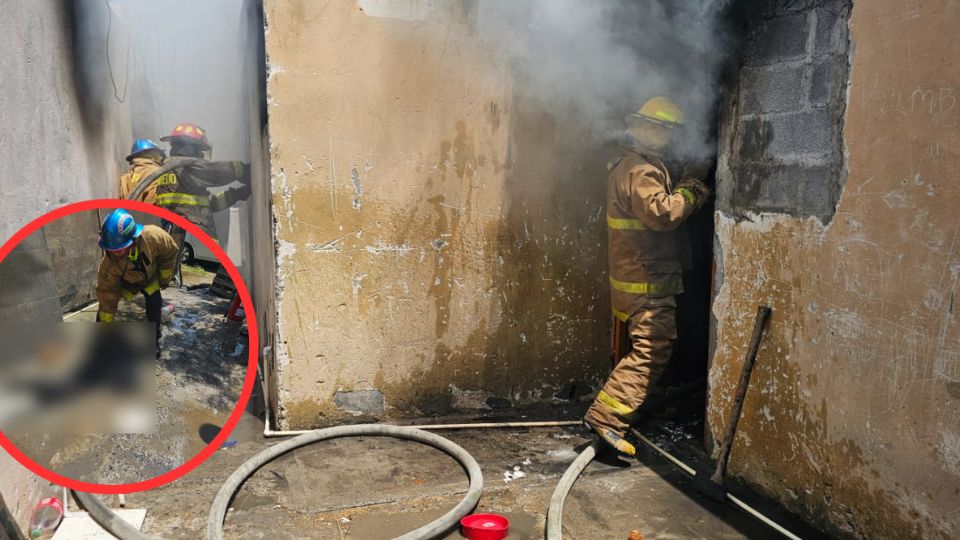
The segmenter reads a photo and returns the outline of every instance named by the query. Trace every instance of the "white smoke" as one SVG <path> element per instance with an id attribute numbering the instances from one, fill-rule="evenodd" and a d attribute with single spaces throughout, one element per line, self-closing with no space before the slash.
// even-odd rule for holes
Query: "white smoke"
<path id="1" fill-rule="evenodd" d="M 481 0 L 477 8 L 481 35 L 487 44 L 507 59 L 519 76 L 518 90 L 527 93 L 564 114 L 573 114 L 592 135 L 603 141 L 622 137 L 625 116 L 637 110 L 647 98 L 659 95 L 671 97 L 685 110 L 688 126 L 677 150 L 686 157 L 705 157 L 715 153 L 712 124 L 718 91 L 718 74 L 728 48 L 721 20 L 727 0 Z"/>
<path id="2" fill-rule="evenodd" d="M 247 110 L 242 93 L 245 83 L 243 68 L 247 55 L 256 53 L 244 40 L 242 29 L 243 2 L 239 0 L 166 0 L 159 2 L 136 0 L 107 0 L 121 25 L 130 36 L 130 69 L 129 92 L 135 138 L 149 138 L 155 140 L 171 131 L 177 123 L 192 122 L 204 127 L 214 147 L 214 159 L 248 159 Z"/>

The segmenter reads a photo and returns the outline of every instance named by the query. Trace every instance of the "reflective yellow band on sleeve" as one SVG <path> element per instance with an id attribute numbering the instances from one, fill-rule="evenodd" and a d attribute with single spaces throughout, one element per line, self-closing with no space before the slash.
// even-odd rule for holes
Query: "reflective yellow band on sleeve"
<path id="1" fill-rule="evenodd" d="M 636 411 L 625 405 L 608 394 L 604 391 L 600 389 L 595 400 L 611 408 L 614 412 L 622 417 L 627 418 Z"/>
<path id="2" fill-rule="evenodd" d="M 242 162 L 238 161 L 232 161 L 231 164 L 233 168 L 234 174 L 234 179 L 237 180 L 241 179 L 243 176 L 243 166 Z"/>
<path id="3" fill-rule="evenodd" d="M 616 310 L 615 308 L 612 308 L 612 313 L 615 318 L 623 322 L 627 322 L 629 320 L 630 316 L 630 315 L 624 312 Z"/>
<path id="4" fill-rule="evenodd" d="M 647 294 L 679 294 L 682 290 L 682 278 L 679 276 L 673 276 L 665 283 L 629 282 L 619 281 L 612 277 L 609 279 L 611 287 L 616 290 L 623 292 L 642 295 Z"/>
<path id="5" fill-rule="evenodd" d="M 159 282 L 155 281 L 147 285 L 143 290 L 149 295 L 159 292 L 160 288 Z"/>
<path id="6" fill-rule="evenodd" d="M 133 295 L 134 293 L 126 289 L 121 289 L 121 296 L 124 300 L 129 301 L 133 299 Z"/>
<path id="7" fill-rule="evenodd" d="M 161 279 L 166 280 L 168 280 L 172 278 L 173 273 L 173 269 L 160 269 L 159 274 Z"/>
<path id="8" fill-rule="evenodd" d="M 157 205 L 164 206 L 180 205 L 199 206 L 209 206 L 209 200 L 207 196 L 198 196 L 182 193 L 165 193 L 161 194 L 158 194 L 156 200 Z"/>
<path id="9" fill-rule="evenodd" d="M 690 190 L 686 188 L 677 188 L 676 192 L 680 193 L 689 204 L 693 206 L 697 206 L 697 196 Z"/>
<path id="10" fill-rule="evenodd" d="M 100 322 L 114 322 L 115 318 L 114 314 L 106 313 L 102 312 L 98 312 L 97 319 Z"/>
<path id="11" fill-rule="evenodd" d="M 607 215 L 607 222 L 608 228 L 618 230 L 646 230 L 647 228 L 640 219 L 616 218 Z"/>

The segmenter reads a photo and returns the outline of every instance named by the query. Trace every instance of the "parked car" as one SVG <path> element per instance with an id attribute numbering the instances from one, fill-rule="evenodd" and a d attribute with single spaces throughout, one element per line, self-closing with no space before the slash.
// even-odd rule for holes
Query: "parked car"
<path id="1" fill-rule="evenodd" d="M 188 263 L 193 264 L 200 261 L 215 263 L 219 263 L 217 257 L 198 239 L 187 232 L 184 242 L 184 247 L 183 260 Z"/>

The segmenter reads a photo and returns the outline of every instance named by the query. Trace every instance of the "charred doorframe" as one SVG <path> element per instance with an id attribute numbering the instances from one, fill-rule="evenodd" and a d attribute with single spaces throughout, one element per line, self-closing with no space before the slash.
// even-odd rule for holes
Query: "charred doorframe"
<path id="1" fill-rule="evenodd" d="M 250 253 L 250 285 L 259 333 L 263 400 L 270 400 L 269 410 L 276 410 L 276 385 L 273 379 L 274 343 L 276 326 L 275 241 L 273 231 L 274 224 L 270 172 L 270 161 L 266 98 L 267 68 L 264 39 L 265 25 L 262 0 L 244 0 L 240 30 L 245 37 L 245 46 L 255 52 L 246 56 L 244 98 L 247 108 L 252 191 L 248 206 L 248 225 Z M 267 403 L 254 399 L 248 407 L 257 411 Z M 272 418 L 267 418 L 268 424 L 272 422 Z"/>

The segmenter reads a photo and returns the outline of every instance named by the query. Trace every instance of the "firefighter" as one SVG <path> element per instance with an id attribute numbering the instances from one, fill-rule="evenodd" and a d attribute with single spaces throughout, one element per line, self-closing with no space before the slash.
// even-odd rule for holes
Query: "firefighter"
<path id="1" fill-rule="evenodd" d="M 211 237 L 216 238 L 212 213 L 232 206 L 236 202 L 249 197 L 250 166 L 240 161 L 208 161 L 212 148 L 203 129 L 193 123 L 183 123 L 176 126 L 171 134 L 160 139 L 171 144 L 170 157 L 200 158 L 200 161 L 190 160 L 179 166 L 176 160 L 170 160 L 175 177 L 165 180 L 161 177 L 154 182 L 157 186 L 157 205 L 169 209 L 200 227 Z M 239 181 L 242 187 L 232 188 L 212 196 L 207 189 L 227 185 Z"/>
<path id="2" fill-rule="evenodd" d="M 166 160 L 163 174 L 155 180 L 157 205 L 170 210 L 197 225 L 212 238 L 217 239 L 212 213 L 228 208 L 237 202 L 248 198 L 250 194 L 250 165 L 239 161 L 209 161 L 213 148 L 208 140 L 204 129 L 194 123 L 181 123 L 174 128 L 171 134 L 159 139 L 170 144 L 170 158 Z M 165 220 L 162 227 L 175 239 L 179 250 L 183 249 L 185 230 Z M 227 185 L 237 181 L 241 184 L 212 196 L 207 189 Z M 178 257 L 175 274 L 178 275 L 180 262 Z M 196 158 L 182 160 L 177 158 Z"/>
<path id="3" fill-rule="evenodd" d="M 670 358 L 676 335 L 676 295 L 683 291 L 681 257 L 684 249 L 689 249 L 678 227 L 708 200 L 711 192 L 700 179 L 684 173 L 675 185 L 663 161 L 676 127 L 683 124 L 683 111 L 669 98 L 657 97 L 649 100 L 634 114 L 628 118 L 627 141 L 620 156 L 608 164 L 607 214 L 609 269 L 614 325 L 625 323 L 629 343 L 626 354 L 616 365 L 586 414 L 584 421 L 601 439 L 622 454 L 635 455 L 635 447 L 623 438 L 632 415 L 645 400 L 650 387 L 663 372 Z"/>
<path id="4" fill-rule="evenodd" d="M 120 179 L 120 196 L 127 200 L 138 183 L 163 165 L 163 160 L 166 156 L 157 144 L 149 139 L 137 139 L 130 150 L 130 155 L 126 157 L 130 166 Z M 137 200 L 156 205 L 157 195 L 157 183 L 153 182 L 141 193 Z"/>
<path id="5" fill-rule="evenodd" d="M 161 290 L 167 287 L 172 277 L 178 252 L 176 244 L 172 237 L 159 227 L 152 225 L 143 226 L 137 223 L 132 215 L 121 209 L 113 210 L 104 220 L 101 229 L 99 243 L 105 254 L 101 261 L 98 273 L 97 295 L 99 302 L 97 322 L 113 322 L 120 298 L 130 301 L 139 292 L 145 298 L 147 320 L 157 325 L 157 350 L 159 350 L 161 312 L 163 304 Z"/>

